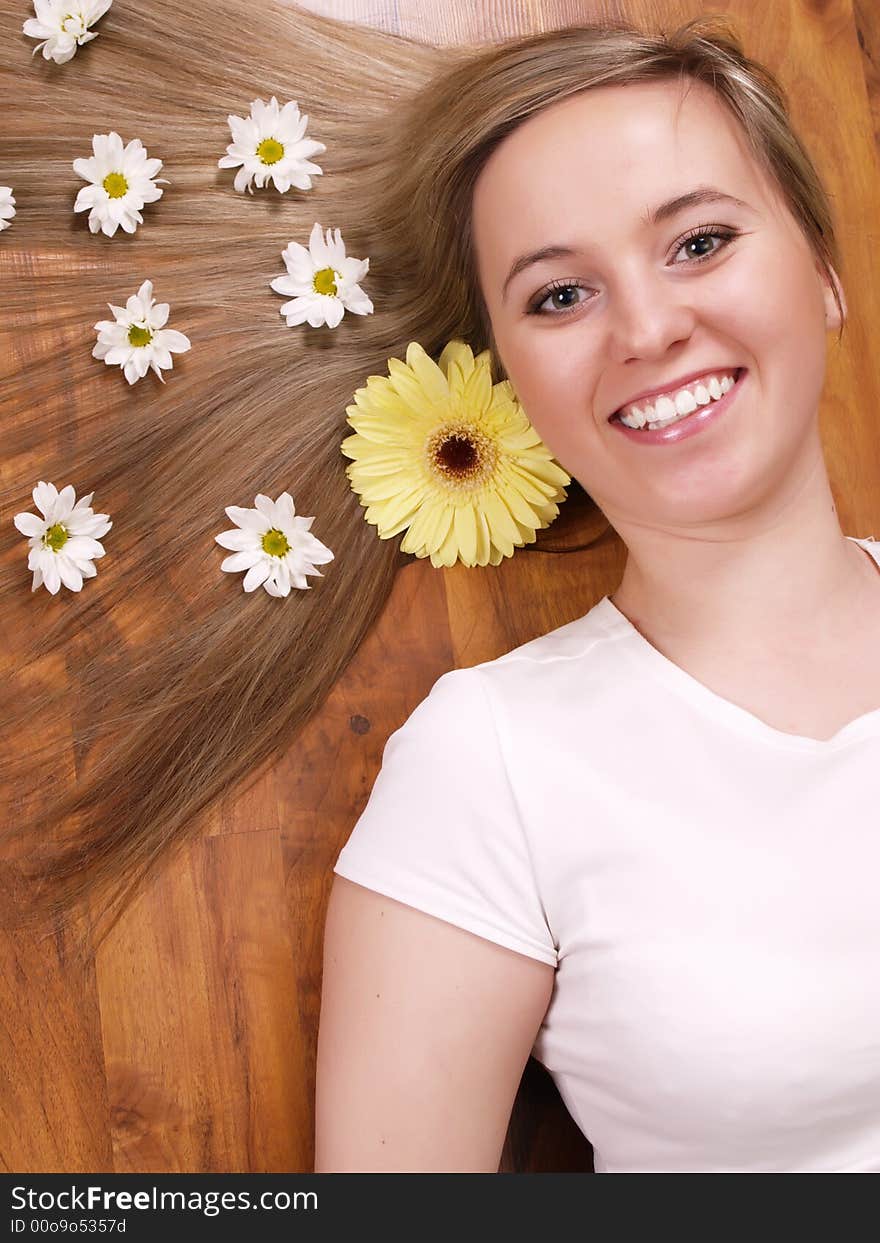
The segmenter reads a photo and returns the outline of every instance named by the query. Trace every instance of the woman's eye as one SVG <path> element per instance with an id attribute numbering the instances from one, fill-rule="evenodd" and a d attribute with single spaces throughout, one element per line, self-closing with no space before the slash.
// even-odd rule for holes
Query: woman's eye
<path id="1" fill-rule="evenodd" d="M 580 302 L 576 302 L 555 312 L 542 310 L 543 304 L 556 294 L 586 288 L 575 281 L 556 282 L 542 290 L 529 305 L 528 312 L 530 314 L 558 316 L 576 309 Z"/>
<path id="2" fill-rule="evenodd" d="M 711 238 L 721 243 L 708 249 L 702 254 L 691 257 L 684 262 L 694 265 L 707 261 L 724 248 L 738 235 L 737 231 L 724 229 L 714 226 L 700 226 L 683 237 L 676 245 L 673 253 L 679 253 L 685 246 Z M 575 279 L 563 281 L 556 281 L 545 287 L 532 301 L 529 305 L 527 313 L 555 317 L 570 313 L 582 305 L 583 301 L 573 301 L 570 305 L 558 307 L 556 311 L 544 310 L 544 306 L 555 294 L 587 288 Z M 682 266 L 680 263 L 672 266 Z"/>
<path id="3" fill-rule="evenodd" d="M 698 263 L 710 258 L 724 248 L 737 235 L 736 231 L 726 230 L 712 226 L 702 226 L 697 230 L 689 233 L 676 245 L 676 253 L 689 244 L 711 238 L 720 240 L 722 244 L 709 250 L 704 254 L 695 257 L 690 261 Z"/>

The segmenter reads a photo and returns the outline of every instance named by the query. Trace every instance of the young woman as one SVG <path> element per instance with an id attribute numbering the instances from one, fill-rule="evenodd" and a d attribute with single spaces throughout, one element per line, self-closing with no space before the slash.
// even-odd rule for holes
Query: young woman
<path id="1" fill-rule="evenodd" d="M 448 94 L 442 129 L 460 140 L 459 162 L 472 173 L 468 240 L 459 239 L 500 360 L 540 437 L 596 501 L 628 548 L 620 586 L 585 615 L 494 660 L 445 674 L 389 743 L 369 803 L 338 860 L 327 920 L 318 1070 L 317 1170 L 497 1170 L 513 1098 L 530 1052 L 549 1069 L 569 1110 L 593 1144 L 597 1171 L 880 1171 L 880 913 L 875 892 L 880 846 L 871 809 L 880 756 L 880 544 L 845 537 L 836 517 L 817 426 L 828 330 L 841 328 L 845 304 L 821 244 L 829 232 L 817 184 L 780 115 L 729 50 L 698 43 L 677 54 L 597 32 L 531 54 L 495 52 L 478 77 L 492 103 L 478 143 L 468 123 L 477 67 Z"/>
<path id="2" fill-rule="evenodd" d="M 425 469 L 458 471 L 454 534 L 482 558 L 533 539 L 535 511 L 551 520 L 558 468 L 538 488 L 517 457 L 540 437 L 604 512 L 630 551 L 622 583 L 584 616 L 490 663 L 445 674 L 389 742 L 372 797 L 338 861 L 327 921 L 316 1108 L 317 1170 L 496 1170 L 514 1094 L 530 1050 L 548 1067 L 603 1169 L 878 1169 L 878 1052 L 876 836 L 864 812 L 880 734 L 880 687 L 873 643 L 880 593 L 871 542 L 845 538 L 835 518 L 816 430 L 826 330 L 843 327 L 839 256 L 827 196 L 789 121 L 781 88 L 719 20 L 697 19 L 666 37 L 621 26 L 573 27 L 486 47 L 435 48 L 270 1 L 248 10 L 248 52 L 241 49 L 242 0 L 113 2 L 96 36 L 63 65 L 32 57 L 18 0 L 0 0 L 0 81 L 7 89 L 0 182 L 14 188 L 16 216 L 0 238 L 7 280 L 0 319 L 2 459 L 0 506 L 9 544 L 0 569 L 0 624 L 13 668 L 0 682 L 4 919 L 16 922 L 21 897 L 65 919 L 84 899 L 113 918 L 94 932 L 98 943 L 161 859 L 200 828 L 200 814 L 274 762 L 322 704 L 378 616 L 405 556 L 366 521 L 340 451 L 353 393 L 415 341 L 434 359 L 452 339 L 489 351 L 534 425 L 433 446 Z M 214 540 L 228 506 L 289 489 L 336 560 L 312 590 L 274 601 L 220 575 Z M 71 481 L 115 522 L 100 573 L 73 598 L 33 594 L 12 515 L 27 509 L 35 480 Z M 351 255 L 368 255 L 374 314 L 345 317 L 331 332 L 289 331 L 267 287 L 291 238 L 304 244 L 315 222 L 341 230 Z M 217 162 L 230 138 L 226 118 L 273 94 L 307 113 L 324 174 L 308 192 L 237 194 Z M 94 235 L 73 212 L 73 162 L 107 130 L 141 139 L 169 182 L 132 237 Z M 148 279 L 193 343 L 164 385 L 125 384 L 92 356 L 93 325 Z M 634 425 L 672 412 L 644 395 L 671 387 L 684 417 L 657 432 Z M 510 507 L 467 490 L 491 470 L 508 473 Z M 432 528 L 417 555 L 442 554 L 444 532 Z"/>

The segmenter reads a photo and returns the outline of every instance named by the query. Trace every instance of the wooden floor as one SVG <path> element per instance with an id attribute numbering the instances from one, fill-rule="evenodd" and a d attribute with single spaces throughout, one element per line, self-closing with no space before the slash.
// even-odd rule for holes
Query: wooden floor
<path id="1" fill-rule="evenodd" d="M 625 555 L 614 535 L 589 553 L 518 552 L 490 575 L 458 566 L 438 574 L 425 560 L 404 567 L 383 618 L 318 716 L 265 781 L 211 814 L 205 832 L 130 910 L 101 951 L 80 968 L 66 940 L 7 934 L 0 945 L 0 1170 L 20 1172 L 309 1172 L 313 1161 L 314 1076 L 324 914 L 335 859 L 369 794 L 386 741 L 445 670 L 486 660 L 584 613 L 618 582 Z M 879 479 L 863 464 L 878 461 L 880 430 L 863 419 L 856 439 L 844 412 L 859 407 L 880 410 L 880 391 L 871 328 L 880 325 L 876 256 L 880 200 L 878 141 L 880 130 L 880 6 L 873 0 L 728 0 L 724 6 L 751 51 L 778 73 L 790 94 L 794 117 L 832 194 L 841 230 L 850 321 L 840 350 L 830 343 L 822 425 L 841 523 L 846 533 L 880 535 Z M 340 0 L 307 8 L 435 42 L 486 41 L 613 14 L 663 25 L 711 10 L 715 4 L 529 2 Z M 512 1118 L 502 1169 L 534 1171 L 589 1170 L 591 1152 L 542 1068 L 530 1061 Z M 567 524 L 561 516 L 555 529 L 564 548 Z"/>

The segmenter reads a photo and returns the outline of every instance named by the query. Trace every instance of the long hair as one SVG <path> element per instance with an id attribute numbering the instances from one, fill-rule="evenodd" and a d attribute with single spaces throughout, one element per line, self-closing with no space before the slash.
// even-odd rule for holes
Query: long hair
<path id="1" fill-rule="evenodd" d="M 824 267 L 841 268 L 829 202 L 810 157 L 792 130 L 783 89 L 768 71 L 749 58 L 723 16 L 698 17 L 670 33 L 647 33 L 622 22 L 563 28 L 487 46 L 436 47 L 267 0 L 255 8 L 236 0 L 115 1 L 93 40 L 63 67 L 41 60 L 21 33 L 22 3 L 0 0 L 0 85 L 8 102 L 0 142 L 0 183 L 13 185 L 17 215 L 0 237 L 0 359 L 0 628 L 10 668 L 0 680 L 0 758 L 6 922 L 69 917 L 82 899 L 100 898 L 105 936 L 157 865 L 199 827 L 199 817 L 225 794 L 259 778 L 321 706 L 381 611 L 405 554 L 366 523 L 339 449 L 353 392 L 416 339 L 432 357 L 453 337 L 493 353 L 496 379 L 504 379 L 476 272 L 469 225 L 472 188 L 489 154 L 515 127 L 548 105 L 590 88 L 668 78 L 703 81 L 730 108 Z M 309 586 L 279 602 L 221 572 L 215 540 L 227 505 L 251 506 L 256 494 L 285 491 L 336 557 Z M 11 522 L 39 478 L 73 486 L 115 521 L 96 577 L 79 593 L 31 593 L 23 540 Z M 342 231 L 350 254 L 371 258 L 365 285 L 376 313 L 348 316 L 334 329 L 286 328 L 268 284 L 290 239 L 305 243 L 315 221 Z M 309 114 L 308 136 L 327 145 L 312 191 L 237 193 L 217 163 L 229 140 L 227 113 L 246 115 L 251 99 L 274 95 Z M 171 183 L 133 236 L 93 236 L 70 208 L 78 184 L 70 162 L 89 151 L 92 133 L 112 130 L 141 140 Z M 148 279 L 192 344 L 160 386 L 148 378 L 132 386 L 92 358 L 93 324 Z"/>

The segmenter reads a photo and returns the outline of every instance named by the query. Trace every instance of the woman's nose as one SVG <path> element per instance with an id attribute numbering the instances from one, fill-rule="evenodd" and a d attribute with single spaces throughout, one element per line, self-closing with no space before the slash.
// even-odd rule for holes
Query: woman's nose
<path id="1" fill-rule="evenodd" d="M 608 338 L 606 352 L 614 361 L 625 362 L 633 358 L 665 357 L 671 347 L 692 334 L 696 315 L 685 291 L 680 288 L 673 289 L 662 278 L 654 279 L 643 274 L 628 276 L 606 289 Z"/>

